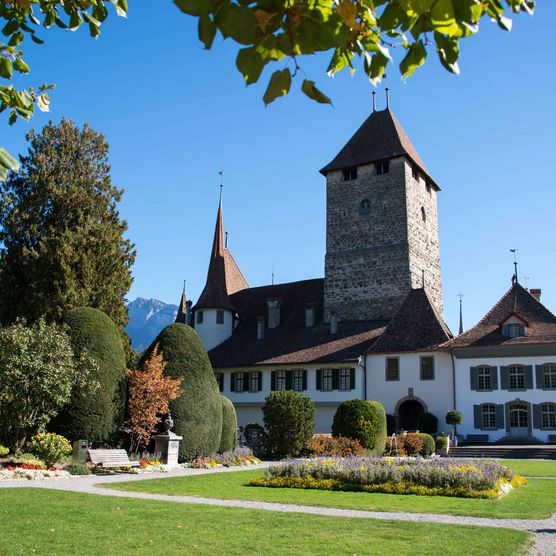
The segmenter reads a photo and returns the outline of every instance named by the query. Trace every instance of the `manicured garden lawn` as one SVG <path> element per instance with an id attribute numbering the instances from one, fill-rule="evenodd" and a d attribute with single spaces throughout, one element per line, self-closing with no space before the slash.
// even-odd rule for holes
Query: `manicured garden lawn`
<path id="1" fill-rule="evenodd" d="M 378 511 L 400 511 L 426 513 L 435 513 L 500 518 L 548 518 L 556 509 L 556 480 L 533 479 L 526 485 L 497 500 L 388 494 L 326 491 L 283 488 L 269 488 L 248 486 L 249 480 L 263 475 L 264 471 L 258 470 L 150 480 L 106 485 L 108 488 L 174 495 L 189 495 L 213 498 L 237 499 L 358 509 Z"/>
<path id="2" fill-rule="evenodd" d="M 466 555 L 506 556 L 524 554 L 531 542 L 527 533 L 510 530 L 461 526 L 352 519 L 261 511 L 120 498 L 38 489 L 0 489 L 0 554 L 79 555 L 146 554 L 312 554 L 435 555 L 461 555 L 464 546 Z"/>
<path id="3" fill-rule="evenodd" d="M 516 473 L 524 476 L 541 477 L 556 477 L 556 461 L 521 460 L 502 460 L 501 463 L 508 466 Z"/>

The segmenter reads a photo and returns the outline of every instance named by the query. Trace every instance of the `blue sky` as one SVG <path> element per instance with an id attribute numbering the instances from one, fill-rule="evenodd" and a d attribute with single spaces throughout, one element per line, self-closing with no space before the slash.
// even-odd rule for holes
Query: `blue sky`
<path id="1" fill-rule="evenodd" d="M 225 227 L 230 233 L 230 248 L 251 285 L 269 284 L 273 266 L 279 282 L 323 276 L 325 237 L 325 181 L 317 171 L 331 159 L 370 113 L 372 88 L 362 72 L 339 74 L 333 80 L 325 76 L 328 56 L 316 56 L 302 63 L 307 76 L 333 99 L 334 107 L 317 105 L 296 91 L 266 108 L 262 104 L 263 83 L 246 88 L 234 64 L 236 48 L 233 43 L 218 41 L 211 51 L 204 51 L 197 39 L 195 21 L 179 12 L 168 0 L 154 3 L 131 1 L 128 20 L 110 16 L 98 41 L 89 38 L 85 29 L 72 34 L 55 28 L 41 33 L 47 45 L 28 44 L 26 59 L 33 71 L 22 83 L 56 82 L 50 115 L 37 114 L 30 123 L 20 122 L 10 129 L 3 123 L 1 143 L 14 153 L 26 150 L 25 131 L 64 116 L 104 132 L 110 144 L 113 182 L 126 190 L 120 208 L 138 252 L 129 299 L 142 296 L 178 303 L 184 277 L 189 295 L 195 301 L 204 285 L 218 199 L 219 169 L 225 172 L 224 209 Z M 462 42 L 461 77 L 452 76 L 442 69 L 432 53 L 426 65 L 404 83 L 390 71 L 391 106 L 443 192 L 439 194 L 440 240 L 446 322 L 457 332 L 459 290 L 463 291 L 465 326 L 473 325 L 509 287 L 513 260 L 509 248 L 518 248 L 521 277 L 529 276 L 529 287 L 542 287 L 544 304 L 556 312 L 556 254 L 554 165 L 556 109 L 553 64 L 556 47 L 554 40 L 555 2 L 540 1 L 535 16 L 516 16 L 511 34 L 485 20 L 478 36 Z M 378 95 L 379 109 L 384 103 L 382 87 Z"/>

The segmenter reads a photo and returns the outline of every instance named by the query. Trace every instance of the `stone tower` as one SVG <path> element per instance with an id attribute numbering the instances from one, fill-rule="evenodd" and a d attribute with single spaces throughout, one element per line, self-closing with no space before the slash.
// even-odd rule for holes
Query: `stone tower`
<path id="1" fill-rule="evenodd" d="M 326 320 L 334 313 L 340 321 L 390 319 L 401 305 L 410 289 L 424 286 L 431 300 L 442 314 L 442 292 L 439 250 L 437 208 L 437 194 L 440 190 L 392 112 L 387 109 L 382 111 L 374 111 L 332 161 L 320 171 L 326 177 L 327 197 L 327 213 L 324 306 Z"/>

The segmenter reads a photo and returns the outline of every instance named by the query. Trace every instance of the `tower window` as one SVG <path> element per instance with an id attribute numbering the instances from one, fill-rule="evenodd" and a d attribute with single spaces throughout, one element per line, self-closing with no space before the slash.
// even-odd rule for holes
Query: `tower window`
<path id="1" fill-rule="evenodd" d="M 386 159 L 386 161 L 377 162 L 375 165 L 377 175 L 381 175 L 385 174 L 389 172 L 390 165 L 390 161 Z"/>
<path id="2" fill-rule="evenodd" d="M 349 168 L 343 169 L 343 180 L 345 181 L 349 181 L 357 179 L 357 167 L 353 167 L 355 168 Z"/>
<path id="3" fill-rule="evenodd" d="M 370 214 L 370 210 L 371 206 L 370 202 L 367 198 L 360 202 L 359 209 L 359 214 L 361 215 L 365 215 Z"/>
<path id="4" fill-rule="evenodd" d="M 417 166 L 413 165 L 415 166 L 412 166 L 412 175 L 413 179 L 417 180 L 418 182 L 419 178 L 419 172 Z"/>
<path id="5" fill-rule="evenodd" d="M 224 311 L 222 310 L 218 310 L 216 314 L 216 323 L 219 324 L 224 324 Z"/>
<path id="6" fill-rule="evenodd" d="M 422 205 L 421 210 L 421 214 L 423 222 L 426 222 L 427 217 L 425 208 Z"/>
<path id="7" fill-rule="evenodd" d="M 196 323 L 198 324 L 202 324 L 203 322 L 203 318 L 204 316 L 203 311 L 197 311 L 196 316 Z"/>

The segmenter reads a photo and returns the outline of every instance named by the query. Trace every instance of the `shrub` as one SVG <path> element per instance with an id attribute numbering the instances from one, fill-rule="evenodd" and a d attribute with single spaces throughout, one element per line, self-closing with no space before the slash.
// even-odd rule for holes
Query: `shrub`
<path id="1" fill-rule="evenodd" d="M 420 432 L 430 434 L 436 434 L 438 430 L 438 418 L 430 412 L 424 412 L 419 415 L 418 422 L 418 427 Z"/>
<path id="2" fill-rule="evenodd" d="M 220 392 L 206 351 L 198 335 L 190 326 L 179 323 L 173 323 L 162 330 L 153 343 L 142 356 L 140 364 L 142 364 L 150 357 L 155 345 L 159 345 L 165 364 L 165 375 L 175 379 L 184 378 L 180 395 L 170 403 L 170 408 L 175 425 L 173 430 L 183 438 L 180 444 L 179 459 L 183 461 L 199 456 L 209 456 L 216 453 L 220 446 L 222 427 L 222 405 Z"/>
<path id="3" fill-rule="evenodd" d="M 305 448 L 305 452 L 308 457 L 333 456 L 339 456 L 343 457 L 363 454 L 363 448 L 358 440 L 353 439 L 340 436 L 336 437 L 324 434 L 317 434 L 310 439 Z"/>
<path id="4" fill-rule="evenodd" d="M 91 475 L 91 470 L 87 465 L 79 463 L 71 463 L 66 465 L 64 469 L 66 471 L 71 475 Z"/>
<path id="5" fill-rule="evenodd" d="M 394 438 L 391 436 L 387 437 L 385 446 L 384 455 L 387 456 L 407 456 L 406 446 L 403 434 Z"/>
<path id="6" fill-rule="evenodd" d="M 0 445 L 0 457 L 4 457 L 9 454 L 9 449 L 4 447 L 5 446 Z"/>
<path id="7" fill-rule="evenodd" d="M 390 414 L 386 414 L 387 431 L 387 435 L 390 436 L 396 432 L 396 418 L 395 416 Z"/>
<path id="8" fill-rule="evenodd" d="M 79 357 L 88 354 L 97 364 L 97 369 L 90 378 L 99 385 L 93 395 L 87 386 L 74 388 L 70 402 L 48 428 L 73 440 L 83 438 L 92 442 L 107 443 L 120 427 L 123 421 L 125 405 L 126 385 L 126 358 L 119 331 L 113 321 L 102 311 L 87 307 L 79 307 L 68 312 L 66 320 L 69 326 L 72 345 L 75 355 Z"/>
<path id="9" fill-rule="evenodd" d="M 266 433 L 264 440 L 266 450 L 273 456 L 296 456 L 300 454 L 313 435 L 314 429 L 315 406 L 313 401 L 308 397 L 300 393 L 289 390 L 273 392 L 265 398 L 265 404 L 262 408 Z"/>
<path id="10" fill-rule="evenodd" d="M 232 402 L 226 397 L 221 394 L 222 410 L 222 430 L 219 449 L 218 451 L 221 453 L 233 451 L 237 445 L 237 417 L 235 409 Z"/>
<path id="11" fill-rule="evenodd" d="M 33 437 L 29 445 L 30 452 L 44 462 L 47 468 L 51 467 L 59 460 L 63 457 L 71 453 L 71 445 L 67 439 L 62 436 L 52 433 L 39 433 Z"/>
<path id="12" fill-rule="evenodd" d="M 386 415 L 383 406 L 378 402 L 367 401 L 357 399 L 342 402 L 339 406 L 334 417 L 332 427 L 332 432 L 333 436 L 343 436 L 358 440 L 364 448 L 373 454 L 381 455 L 384 451 L 387 433 L 386 428 Z"/>
<path id="13" fill-rule="evenodd" d="M 446 424 L 453 426 L 452 427 L 452 437 L 455 437 L 456 431 L 456 427 L 463 422 L 463 415 L 461 411 L 457 410 L 452 410 L 447 413 L 445 418 Z"/>
<path id="14" fill-rule="evenodd" d="M 435 441 L 435 445 L 436 453 L 443 456 L 447 455 L 448 451 L 449 441 L 447 437 L 443 436 L 438 436 Z"/>
<path id="15" fill-rule="evenodd" d="M 416 433 L 418 437 L 423 440 L 423 448 L 419 453 L 424 457 L 429 457 L 435 453 L 435 443 L 434 439 L 431 435 L 424 433 Z"/>
<path id="16" fill-rule="evenodd" d="M 403 438 L 405 450 L 408 456 L 415 456 L 420 455 L 423 453 L 425 446 L 425 442 L 418 434 L 414 433 L 405 434 Z"/>

